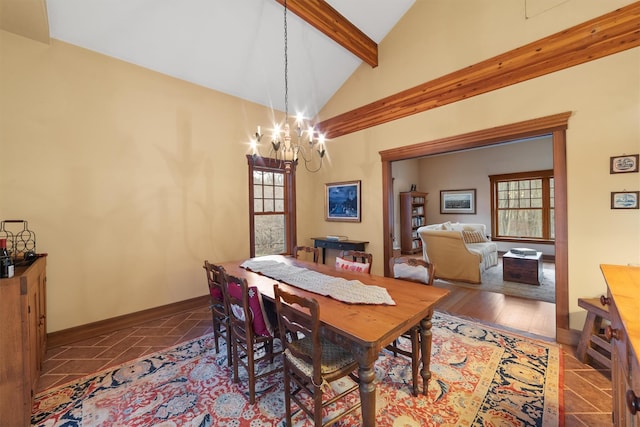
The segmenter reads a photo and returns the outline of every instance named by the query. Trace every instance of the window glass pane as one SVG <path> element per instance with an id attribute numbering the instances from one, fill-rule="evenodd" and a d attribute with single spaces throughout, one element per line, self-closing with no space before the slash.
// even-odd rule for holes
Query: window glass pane
<path id="1" fill-rule="evenodd" d="M 278 212 L 284 212 L 284 200 L 275 200 L 275 211 Z"/>
<path id="2" fill-rule="evenodd" d="M 285 214 L 279 215 L 265 215 L 255 216 L 255 255 L 259 256 L 277 254 L 281 254 L 286 252 Z"/>
<path id="3" fill-rule="evenodd" d="M 262 172 L 260 171 L 255 171 L 254 170 L 253 175 L 254 184 L 261 184 L 262 182 Z"/>
<path id="4" fill-rule="evenodd" d="M 284 186 L 284 173 L 275 173 L 274 176 L 274 184 L 280 186 Z"/>
<path id="5" fill-rule="evenodd" d="M 273 177 L 274 173 L 272 172 L 264 172 L 264 179 L 263 183 L 266 185 L 272 185 L 273 183 Z"/>
<path id="6" fill-rule="evenodd" d="M 273 199 L 274 194 L 274 188 L 271 186 L 265 186 L 264 189 L 264 198 L 267 199 Z"/>
<path id="7" fill-rule="evenodd" d="M 551 238 L 555 239 L 555 213 L 554 209 L 551 209 L 550 214 L 551 212 L 550 225 L 551 229 L 550 230 L 550 234 Z"/>
<path id="8" fill-rule="evenodd" d="M 274 201 L 271 199 L 264 199 L 264 212 L 273 212 L 274 210 Z"/>
<path id="9" fill-rule="evenodd" d="M 254 199 L 254 212 L 263 212 L 263 206 L 262 199 Z"/>
<path id="10" fill-rule="evenodd" d="M 529 207 L 537 208 L 541 208 L 543 207 L 543 203 L 542 199 L 532 199 L 531 202 L 531 206 Z"/>
<path id="11" fill-rule="evenodd" d="M 254 199 L 260 199 L 263 197 L 262 192 L 262 188 L 264 188 L 260 185 L 254 185 Z"/>
<path id="12" fill-rule="evenodd" d="M 506 182 L 499 182 L 498 185 L 498 191 L 504 191 L 508 189 L 508 183 Z"/>
<path id="13" fill-rule="evenodd" d="M 500 236 L 511 237 L 531 237 L 542 238 L 542 210 L 520 209 L 518 210 L 502 210 L 498 212 L 498 224 L 500 232 Z"/>
<path id="14" fill-rule="evenodd" d="M 279 199 L 284 199 L 284 187 L 274 187 L 274 198 Z"/>

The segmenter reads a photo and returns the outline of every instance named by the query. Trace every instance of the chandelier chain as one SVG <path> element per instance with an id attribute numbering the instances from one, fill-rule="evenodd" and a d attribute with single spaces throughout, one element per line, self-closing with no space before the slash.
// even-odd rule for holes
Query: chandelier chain
<path id="1" fill-rule="evenodd" d="M 288 116 L 288 43 L 287 20 L 287 2 L 288 1 L 284 0 L 284 72 L 285 94 L 285 118 L 289 117 Z"/>

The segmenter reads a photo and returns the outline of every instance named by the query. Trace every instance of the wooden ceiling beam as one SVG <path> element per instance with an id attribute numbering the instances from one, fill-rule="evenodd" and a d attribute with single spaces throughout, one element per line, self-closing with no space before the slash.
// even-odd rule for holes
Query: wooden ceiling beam
<path id="1" fill-rule="evenodd" d="M 320 122 L 316 127 L 329 138 L 334 138 L 445 105 L 574 66 L 640 46 L 640 2 L 636 2 L 612 12 L 526 45 L 438 78 Z"/>
<path id="2" fill-rule="evenodd" d="M 353 24 L 323 0 L 287 0 L 287 9 L 294 13 L 324 34 L 364 61 L 372 67 L 377 67 L 378 63 L 378 48 L 377 44 Z M 275 0 L 280 4 L 284 5 L 284 0 Z"/>

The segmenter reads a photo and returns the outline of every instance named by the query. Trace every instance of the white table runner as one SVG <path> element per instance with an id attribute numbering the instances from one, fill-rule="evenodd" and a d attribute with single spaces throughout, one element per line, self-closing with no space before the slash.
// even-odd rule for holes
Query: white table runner
<path id="1" fill-rule="evenodd" d="M 290 265 L 273 260 L 250 259 L 242 263 L 241 267 L 264 275 L 271 278 L 324 296 L 328 296 L 347 303 L 358 304 L 369 304 L 396 305 L 395 301 L 391 298 L 386 289 L 378 286 L 366 285 L 357 280 L 349 280 L 328 275 L 304 268 Z"/>

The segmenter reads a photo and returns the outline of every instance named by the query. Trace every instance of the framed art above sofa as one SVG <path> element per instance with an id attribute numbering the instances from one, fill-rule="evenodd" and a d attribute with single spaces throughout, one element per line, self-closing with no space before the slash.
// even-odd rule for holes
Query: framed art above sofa
<path id="1" fill-rule="evenodd" d="M 476 189 L 466 189 L 462 190 L 440 190 L 440 214 L 476 214 Z"/>

